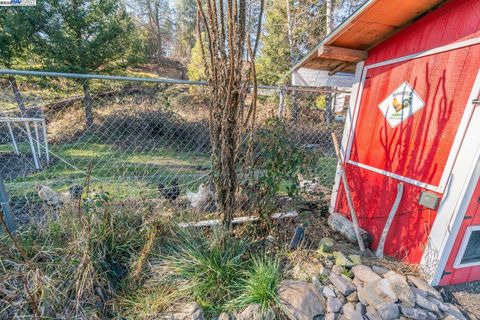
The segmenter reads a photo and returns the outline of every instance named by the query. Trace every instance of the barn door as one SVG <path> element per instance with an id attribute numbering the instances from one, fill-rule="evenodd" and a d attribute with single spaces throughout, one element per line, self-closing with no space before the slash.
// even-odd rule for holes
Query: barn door
<path id="1" fill-rule="evenodd" d="M 455 237 L 451 250 L 444 253 L 448 259 L 440 279 L 440 285 L 448 285 L 480 280 L 480 159 L 476 155 L 480 146 L 479 140 L 478 142 L 480 118 L 480 88 L 473 88 L 472 96 L 476 97 L 472 102 L 475 107 L 462 144 L 461 153 L 458 158 L 452 174 L 454 177 L 458 170 L 468 171 L 469 167 L 473 168 L 472 175 L 468 176 L 464 183 L 465 193 L 459 200 L 460 205 L 458 213 L 460 218 L 458 232 L 454 234 L 457 229 L 454 225 L 451 237 Z"/>

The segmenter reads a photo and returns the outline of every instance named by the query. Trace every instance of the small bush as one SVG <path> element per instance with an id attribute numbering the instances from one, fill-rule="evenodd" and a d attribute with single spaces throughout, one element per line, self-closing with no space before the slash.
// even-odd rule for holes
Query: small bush
<path id="1" fill-rule="evenodd" d="M 280 262 L 276 259 L 265 257 L 260 258 L 253 258 L 252 261 L 251 266 L 244 274 L 245 278 L 242 282 L 241 287 L 242 292 L 236 301 L 238 306 L 246 306 L 250 304 L 258 304 L 261 306 L 263 315 L 269 314 L 273 308 L 279 301 L 277 289 L 282 277 Z"/>

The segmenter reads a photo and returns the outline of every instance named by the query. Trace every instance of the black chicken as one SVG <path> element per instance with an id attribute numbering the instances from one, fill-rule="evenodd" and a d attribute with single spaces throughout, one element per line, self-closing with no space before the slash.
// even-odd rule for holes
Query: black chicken
<path id="1" fill-rule="evenodd" d="M 177 199 L 180 193 L 180 190 L 178 184 L 178 179 L 174 178 L 176 179 L 173 179 L 170 186 L 166 186 L 162 183 L 158 184 L 158 189 L 161 194 L 164 198 L 173 202 Z"/>

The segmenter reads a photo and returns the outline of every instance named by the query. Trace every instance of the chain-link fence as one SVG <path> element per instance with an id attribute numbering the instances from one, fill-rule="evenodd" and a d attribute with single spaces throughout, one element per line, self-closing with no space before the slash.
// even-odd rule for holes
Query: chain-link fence
<path id="1" fill-rule="evenodd" d="M 143 206 L 155 205 L 167 199 L 170 204 L 190 192 L 197 192 L 200 184 L 208 181 L 210 172 L 210 141 L 206 84 L 201 82 L 156 79 L 3 71 L 0 75 L 0 167 L 10 199 L 10 205 L 17 220 L 21 223 L 42 215 L 50 208 L 62 205 L 78 196 L 79 188 L 89 176 L 89 189 L 98 192 L 108 192 L 115 201 Z M 278 136 L 270 119 L 278 118 L 276 126 L 281 125 L 285 140 L 271 146 L 282 150 L 282 143 L 292 144 L 303 153 L 304 168 L 301 179 L 312 181 L 331 189 L 335 176 L 336 160 L 331 138 L 332 131 L 340 135 L 343 127 L 342 115 L 348 100 L 348 92 L 323 88 L 285 88 L 261 87 L 258 102 L 254 142 L 256 158 L 264 156 L 265 141 L 269 145 L 272 137 Z M 191 193 L 184 207 L 188 208 L 192 203 Z M 280 187 L 279 194 L 287 192 Z M 290 155 L 276 154 L 281 157 Z"/>

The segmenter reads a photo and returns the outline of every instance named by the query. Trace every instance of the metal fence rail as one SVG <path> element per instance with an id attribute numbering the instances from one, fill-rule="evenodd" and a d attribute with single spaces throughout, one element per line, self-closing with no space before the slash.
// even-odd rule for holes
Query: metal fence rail
<path id="1" fill-rule="evenodd" d="M 83 184 L 87 174 L 91 175 L 91 188 L 97 192 L 108 191 L 116 200 L 141 205 L 158 203 L 162 196 L 158 185 L 168 186 L 177 181 L 181 195 L 197 189 L 200 183 L 207 181 L 210 170 L 210 138 L 208 122 L 207 82 L 154 78 L 69 74 L 30 71 L 0 70 L 0 170 L 4 177 L 13 213 L 20 222 L 40 216 L 49 208 L 39 196 L 38 188 L 45 185 L 58 193 L 66 193 L 72 186 Z M 278 116 L 289 126 L 292 140 L 309 153 L 315 161 L 305 171 L 308 179 L 315 179 L 329 189 L 334 181 L 336 162 L 330 138 L 331 131 L 341 133 L 343 125 L 341 121 L 343 107 L 348 101 L 348 91 L 329 88 L 305 88 L 261 86 L 256 127 L 260 131 L 270 118 Z M 338 102 L 327 115 L 328 98 L 333 96 Z"/>

